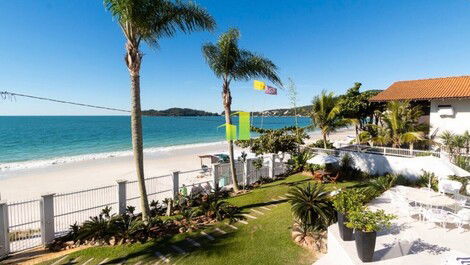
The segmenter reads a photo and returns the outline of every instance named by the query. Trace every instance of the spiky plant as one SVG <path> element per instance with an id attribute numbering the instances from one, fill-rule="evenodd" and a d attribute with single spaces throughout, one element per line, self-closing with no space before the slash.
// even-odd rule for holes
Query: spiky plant
<path id="1" fill-rule="evenodd" d="M 303 226 L 305 231 L 323 231 L 335 221 L 335 211 L 328 191 L 326 191 L 323 184 L 319 183 L 309 183 L 306 187 L 297 186 L 289 190 L 287 197 L 291 205 L 292 212 L 296 220 Z"/>

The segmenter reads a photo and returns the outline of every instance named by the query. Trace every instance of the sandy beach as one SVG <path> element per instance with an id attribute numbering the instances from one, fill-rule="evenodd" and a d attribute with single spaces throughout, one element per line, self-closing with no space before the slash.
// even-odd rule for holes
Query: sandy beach
<path id="1" fill-rule="evenodd" d="M 134 164 L 131 155 L 111 157 L 57 164 L 34 168 L 11 170 L 4 170 L 0 179 L 0 194 L 2 200 L 15 201 L 38 198 L 44 193 L 62 193 L 114 184 L 120 179 L 135 180 L 134 172 Z M 220 153 L 226 152 L 226 143 L 221 141 L 216 143 L 190 145 L 153 152 L 145 152 L 145 171 L 146 177 L 153 177 L 168 174 L 175 170 L 184 171 L 200 169 L 200 161 L 197 155 Z M 354 135 L 353 130 L 347 129 L 336 132 L 330 136 L 330 141 L 345 141 L 348 135 Z M 307 143 L 313 142 L 321 138 L 318 132 L 313 132 Z M 236 147 L 236 153 L 241 153 L 242 149 Z M 191 178 L 182 181 L 192 183 Z"/>

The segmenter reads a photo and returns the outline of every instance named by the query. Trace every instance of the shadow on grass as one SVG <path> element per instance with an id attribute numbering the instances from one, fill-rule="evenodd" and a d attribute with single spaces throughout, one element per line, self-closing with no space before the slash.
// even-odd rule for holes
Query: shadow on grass
<path id="1" fill-rule="evenodd" d="M 283 199 L 281 200 L 271 201 L 259 203 L 249 204 L 238 208 L 242 209 L 241 210 L 254 208 L 259 207 L 265 206 L 264 207 L 273 205 L 277 205 L 288 201 L 287 199 Z"/>
<path id="2" fill-rule="evenodd" d="M 231 243 L 227 243 L 225 239 L 235 236 L 238 232 L 230 230 L 225 234 L 221 234 L 215 231 L 205 232 L 214 238 L 211 240 L 202 234 L 187 236 L 183 234 L 177 235 L 178 239 L 172 237 L 159 240 L 154 240 L 153 243 L 137 251 L 133 252 L 121 257 L 108 260 L 105 264 L 117 264 L 132 260 L 133 262 L 140 261 L 148 262 L 149 261 L 160 261 L 164 257 L 163 259 L 168 258 L 171 264 L 175 263 L 176 261 L 185 259 L 189 255 L 203 255 L 206 257 L 210 257 L 215 255 L 222 256 L 227 254 L 227 250 L 231 245 Z M 189 238 L 201 246 L 196 246 L 185 238 Z M 171 246 L 175 246 L 181 250 L 185 252 L 183 254 Z"/>

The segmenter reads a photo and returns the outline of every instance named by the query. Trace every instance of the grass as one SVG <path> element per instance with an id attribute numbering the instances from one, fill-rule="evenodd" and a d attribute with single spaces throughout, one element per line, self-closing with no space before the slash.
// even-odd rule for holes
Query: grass
<path id="1" fill-rule="evenodd" d="M 257 219 L 247 218 L 248 224 L 233 224 L 239 229 L 233 229 L 223 223 L 218 223 L 204 230 L 208 234 L 213 236 L 214 240 L 209 239 L 199 232 L 180 234 L 170 238 L 165 238 L 151 241 L 144 244 L 136 244 L 110 247 L 108 246 L 88 248 L 71 254 L 59 264 L 66 264 L 79 256 L 78 265 L 92 258 L 94 259 L 86 265 L 96 265 L 107 257 L 109 261 L 105 264 L 114 264 L 118 263 L 131 264 L 142 262 L 159 261 L 155 255 L 157 251 L 163 255 L 169 254 L 170 264 L 199 264 L 203 265 L 216 264 L 228 265 L 233 264 L 280 264 L 284 265 L 291 264 L 312 264 L 316 258 L 306 250 L 296 245 L 291 238 L 291 227 L 293 220 L 290 210 L 290 206 L 286 200 L 279 199 L 278 196 L 284 196 L 290 187 L 297 185 L 307 185 L 311 178 L 300 175 L 293 175 L 288 178 L 263 185 L 245 194 L 226 199 L 231 203 L 240 207 L 244 212 L 256 217 Z M 326 184 L 329 189 L 353 185 L 353 181 L 335 184 Z M 196 247 L 186 240 L 187 236 L 201 244 L 201 247 Z M 179 254 L 170 246 L 174 245 L 184 250 L 187 254 Z M 221 229 L 228 234 L 222 234 L 215 229 Z M 56 260 L 52 260 L 41 264 L 51 264 Z M 263 212 L 264 216 L 258 213 L 252 209 Z M 259 207 L 268 207 L 272 210 L 267 210 Z M 271 199 L 277 199 L 274 203 Z"/>

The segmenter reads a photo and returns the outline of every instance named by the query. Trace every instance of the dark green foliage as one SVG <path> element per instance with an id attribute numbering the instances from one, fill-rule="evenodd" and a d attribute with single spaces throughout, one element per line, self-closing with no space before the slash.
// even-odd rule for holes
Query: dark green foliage
<path id="1" fill-rule="evenodd" d="M 335 211 L 328 191 L 324 190 L 324 185 L 320 183 L 309 183 L 306 187 L 297 186 L 289 190 L 287 197 L 292 207 L 291 208 L 294 216 L 301 225 L 311 231 L 323 231 L 327 229 L 327 227 L 336 221 Z"/>
<path id="2" fill-rule="evenodd" d="M 243 219 L 240 213 L 240 209 L 237 207 L 232 205 L 223 199 L 222 194 L 220 190 L 216 190 L 212 193 L 204 196 L 203 195 L 201 203 L 199 207 L 200 212 L 207 217 L 220 221 L 226 218 L 228 218 L 230 222 L 234 222 L 238 219 Z"/>
<path id="3" fill-rule="evenodd" d="M 393 174 L 386 174 L 388 175 L 377 177 L 379 178 L 374 179 L 369 182 L 369 186 L 379 192 L 382 193 L 386 191 L 395 185 L 397 178 L 397 176 Z"/>
<path id="4" fill-rule="evenodd" d="M 310 147 L 319 148 L 323 148 L 325 147 L 324 140 L 320 139 L 318 140 L 314 143 L 312 143 L 312 144 L 308 146 Z M 334 147 L 332 142 L 331 141 L 327 141 L 326 146 L 327 149 L 333 149 Z"/>
<path id="5" fill-rule="evenodd" d="M 416 184 L 419 187 L 428 187 L 429 183 L 431 183 L 431 187 L 434 191 L 438 191 L 438 179 L 435 175 L 435 174 L 431 172 L 423 171 L 423 174 L 417 179 Z"/>
<path id="6" fill-rule="evenodd" d="M 365 178 L 366 174 L 364 173 L 359 169 L 355 167 L 353 158 L 352 158 L 350 154 L 346 153 L 341 158 L 340 164 L 339 167 L 339 171 L 341 175 L 340 178 L 343 180 L 348 180 L 361 179 Z"/>
<path id="7" fill-rule="evenodd" d="M 375 119 L 374 120 L 376 110 L 383 110 L 385 105 L 384 103 L 370 102 L 369 99 L 382 91 L 376 90 L 372 90 L 361 92 L 359 91 L 362 84 L 357 81 L 352 88 L 348 89 L 344 95 L 339 96 L 338 105 L 342 116 L 349 119 L 353 119 L 358 121 L 357 125 L 359 129 L 364 130 L 367 124 L 372 123 Z"/>
<path id="8" fill-rule="evenodd" d="M 306 133 L 304 128 L 294 127 L 287 127 L 280 129 L 263 129 L 252 127 L 251 130 L 261 135 L 259 137 L 248 140 L 242 140 L 236 141 L 237 145 L 244 148 L 250 148 L 251 151 L 257 155 L 272 153 L 276 154 L 281 153 L 289 153 L 291 154 L 298 151 L 300 148 L 300 146 L 304 144 L 304 140 L 310 138 Z"/>
<path id="9" fill-rule="evenodd" d="M 219 114 L 215 113 L 198 110 L 187 108 L 170 108 L 166 110 L 160 110 L 162 111 L 152 109 L 148 110 L 144 110 L 142 111 L 142 115 L 151 116 L 219 116 Z"/>
<path id="10" fill-rule="evenodd" d="M 411 187 L 416 186 L 416 180 L 413 180 L 402 175 L 397 175 L 397 177 L 395 181 L 395 185 L 409 186 Z"/>
<path id="11" fill-rule="evenodd" d="M 390 228 L 392 219 L 396 218 L 396 216 L 389 214 L 385 214 L 384 210 L 378 210 L 374 212 L 366 209 L 360 209 L 362 210 L 351 212 L 348 216 L 349 222 L 345 223 L 347 227 L 365 232 L 375 232 L 379 231 L 384 228 Z"/>
<path id="12" fill-rule="evenodd" d="M 264 163 L 263 157 L 260 157 L 258 158 L 253 161 L 253 167 L 254 165 L 255 169 L 259 169 L 258 170 L 262 168 L 263 167 L 263 163 Z"/>
<path id="13" fill-rule="evenodd" d="M 333 205 L 337 211 L 341 213 L 346 215 L 351 212 L 355 211 L 360 210 L 364 202 L 365 202 L 366 196 L 358 189 L 350 188 L 352 189 L 347 189 L 342 191 L 334 197 L 333 201 Z"/>
<path id="14" fill-rule="evenodd" d="M 291 158 L 288 162 L 289 168 L 291 173 L 295 173 L 310 170 L 309 164 L 307 162 L 309 159 L 313 157 L 313 155 L 307 148 L 303 150 L 296 153 L 292 154 Z"/>

